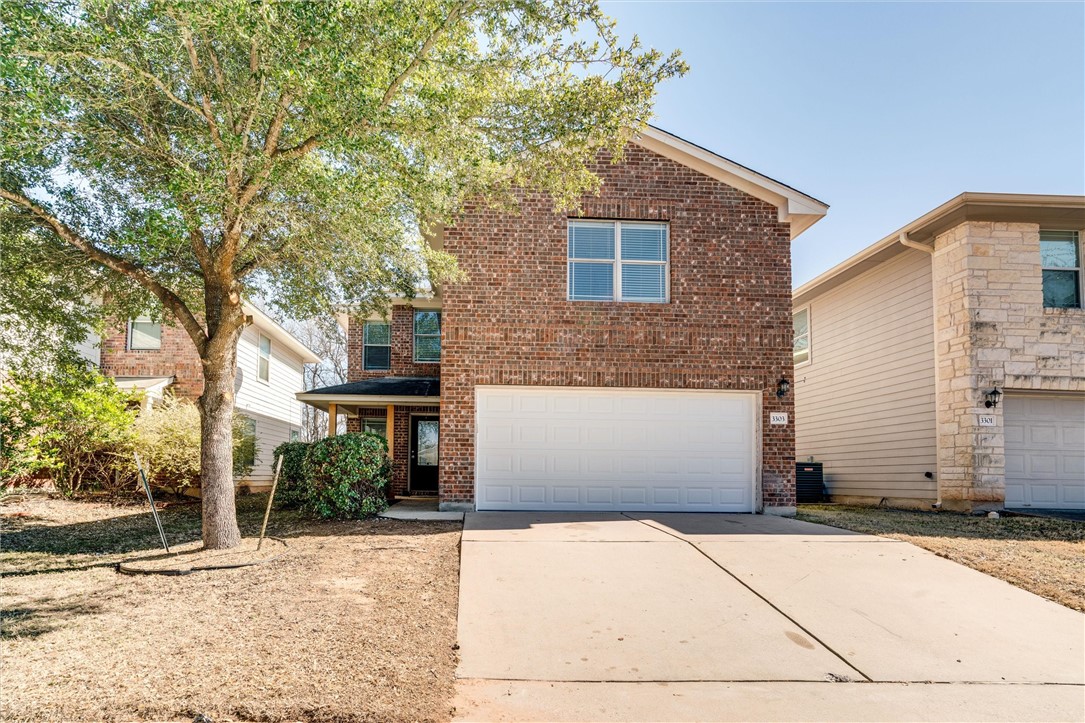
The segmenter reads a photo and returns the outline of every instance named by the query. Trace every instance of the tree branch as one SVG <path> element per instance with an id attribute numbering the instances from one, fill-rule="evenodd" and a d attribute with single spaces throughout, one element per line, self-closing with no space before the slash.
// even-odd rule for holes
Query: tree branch
<path id="1" fill-rule="evenodd" d="M 44 208 L 22 194 L 0 188 L 0 197 L 29 212 L 39 221 L 51 229 L 60 239 L 79 250 L 90 259 L 116 272 L 132 278 L 153 293 L 178 320 L 186 330 L 200 353 L 204 354 L 208 341 L 207 333 L 180 297 L 151 276 L 147 271 L 133 263 L 99 248 L 65 224 Z"/>

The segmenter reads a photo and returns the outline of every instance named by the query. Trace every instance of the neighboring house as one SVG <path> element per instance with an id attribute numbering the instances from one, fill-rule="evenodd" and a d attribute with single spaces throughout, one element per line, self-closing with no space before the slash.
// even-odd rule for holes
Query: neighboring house
<path id="1" fill-rule="evenodd" d="M 442 288 L 430 298 L 396 301 L 385 316 L 348 320 L 349 383 L 299 394 L 299 399 L 348 418 L 349 427 L 386 434 L 394 456 L 393 494 L 438 495 L 442 509 L 753 511 L 793 513 L 795 505 L 791 380 L 790 241 L 823 216 L 828 207 L 807 195 L 660 130 L 649 128 L 630 143 L 620 164 L 603 154 L 592 168 L 603 181 L 599 196 L 585 196 L 579 216 L 555 211 L 551 197 L 525 192 L 516 214 L 471 204 L 457 221 L 429 241 L 454 255 L 468 280 Z"/>
<path id="2" fill-rule="evenodd" d="M 245 311 L 253 321 L 243 329 L 238 345 L 235 407 L 257 439 L 257 450 L 251 474 L 237 482 L 255 490 L 271 485 L 273 451 L 280 443 L 298 438 L 301 432 L 301 405 L 294 395 L 304 388 L 303 368 L 305 363 L 319 363 L 319 357 L 268 316 L 252 305 L 246 305 Z M 101 339 L 100 367 L 103 374 L 114 378 L 119 386 L 143 391 L 151 399 L 159 399 L 168 389 L 180 397 L 194 400 L 203 392 L 201 362 L 186 331 L 179 326 L 163 324 L 139 317 Z"/>
<path id="3" fill-rule="evenodd" d="M 1082 237 L 1085 226 L 1085 197 L 964 193 L 797 289 L 794 294 L 797 457 L 823 462 L 828 489 L 835 499 L 966 510 L 1001 508 L 1085 508 L 1085 310 L 1083 306 Z"/>

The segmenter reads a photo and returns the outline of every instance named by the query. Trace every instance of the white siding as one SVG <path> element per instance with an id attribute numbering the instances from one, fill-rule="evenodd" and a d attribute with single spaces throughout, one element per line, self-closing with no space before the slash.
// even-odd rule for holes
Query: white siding
<path id="1" fill-rule="evenodd" d="M 258 448 L 256 462 L 252 472 L 244 481 L 270 484 L 273 472 L 272 463 L 274 448 L 284 441 L 288 441 L 292 430 L 301 431 L 301 404 L 294 395 L 304 389 L 303 364 L 301 358 L 273 340 L 272 344 L 269 382 L 258 379 L 258 346 L 260 329 L 249 325 L 243 332 L 238 345 L 237 364 L 243 375 L 242 382 L 236 398 L 237 411 L 255 420 Z"/>
<path id="2" fill-rule="evenodd" d="M 896 257 L 810 301 L 812 362 L 795 368 L 796 422 L 796 458 L 802 462 L 811 456 L 823 463 L 828 489 L 832 495 L 936 499 L 936 481 L 923 475 L 936 472 L 935 376 L 931 260 L 929 254 L 908 249 Z"/>

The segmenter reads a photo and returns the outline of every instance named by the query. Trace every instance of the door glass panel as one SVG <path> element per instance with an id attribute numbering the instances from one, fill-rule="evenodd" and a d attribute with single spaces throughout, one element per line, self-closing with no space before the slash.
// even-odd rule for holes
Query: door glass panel
<path id="1" fill-rule="evenodd" d="M 417 466 L 438 466 L 438 443 L 439 421 L 425 421 L 421 420 L 416 423 L 417 427 Z"/>

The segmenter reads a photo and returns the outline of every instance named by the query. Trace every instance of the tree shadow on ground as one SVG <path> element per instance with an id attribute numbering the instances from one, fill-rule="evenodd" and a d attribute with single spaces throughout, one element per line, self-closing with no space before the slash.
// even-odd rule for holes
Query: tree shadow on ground
<path id="1" fill-rule="evenodd" d="M 112 567 L 122 559 L 158 555 L 162 550 L 159 534 L 147 507 L 141 513 L 130 507 L 116 507 L 112 515 L 98 519 L 62 524 L 50 523 L 49 519 L 33 515 L 5 515 L 3 521 L 0 577 L 81 571 L 98 567 Z M 317 519 L 295 510 L 272 509 L 267 535 L 282 538 L 309 536 L 390 536 L 437 534 L 447 532 L 457 523 L 406 522 L 382 519 L 330 521 Z M 183 504 L 160 509 L 159 514 L 168 543 L 177 546 L 198 541 L 201 537 L 201 513 L 199 504 Z M 238 520 L 242 535 L 246 537 L 258 537 L 267 500 L 267 494 L 251 494 L 237 497 Z M 57 501 L 67 504 L 80 504 L 76 502 Z"/>
<path id="2" fill-rule="evenodd" d="M 75 594 L 57 598 L 40 598 L 13 605 L 5 605 L 0 611 L 0 640 L 11 640 L 21 638 L 34 638 L 61 628 L 74 618 L 102 613 L 103 601 L 97 598 L 89 600 L 84 594 Z"/>

